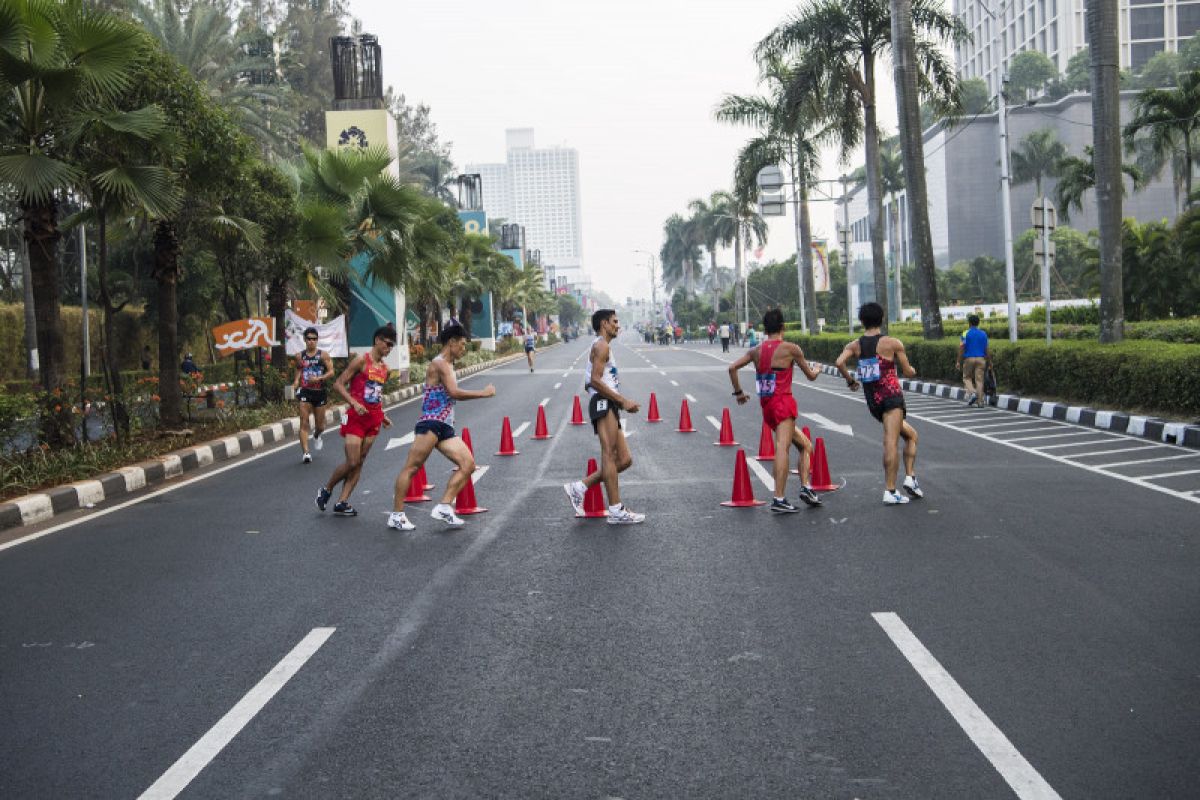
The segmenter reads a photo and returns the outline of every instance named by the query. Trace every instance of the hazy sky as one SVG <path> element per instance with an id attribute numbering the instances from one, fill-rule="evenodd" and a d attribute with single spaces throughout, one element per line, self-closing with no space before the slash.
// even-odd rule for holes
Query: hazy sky
<path id="1" fill-rule="evenodd" d="M 429 103 L 442 140 L 452 142 L 454 163 L 504 161 L 505 128 L 534 127 L 538 146 L 568 145 L 580 154 L 584 263 L 596 285 L 618 299 L 649 296 L 647 257 L 633 250 L 659 251 L 663 221 L 673 212 L 685 212 L 688 201 L 731 185 L 734 155 L 754 131 L 713 121 L 712 111 L 722 94 L 759 92 L 752 51 L 756 43 L 799 6 L 782 0 L 613 0 L 581 3 L 538 0 L 406 0 L 350 0 L 350 12 L 381 40 L 385 81 L 412 101 Z M 767 257 L 785 258 L 795 250 L 791 217 L 773 219 Z M 814 235 L 835 239 L 832 203 L 814 204 Z M 894 131 L 894 93 L 887 77 L 880 84 L 881 118 Z M 831 156 L 822 177 L 836 178 L 842 170 Z M 719 258 L 721 265 L 733 267 L 731 251 Z"/>

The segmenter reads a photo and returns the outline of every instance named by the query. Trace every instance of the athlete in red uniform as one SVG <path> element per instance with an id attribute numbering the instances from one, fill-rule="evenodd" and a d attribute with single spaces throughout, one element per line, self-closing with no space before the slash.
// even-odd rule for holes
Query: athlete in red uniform
<path id="1" fill-rule="evenodd" d="M 357 516 L 357 511 L 347 502 L 360 477 L 363 463 L 381 428 L 392 426 L 382 408 L 383 388 L 388 378 L 388 369 L 383 360 L 395 345 L 396 333 L 391 327 L 385 326 L 375 330 L 371 351 L 355 357 L 335 382 L 335 388 L 349 403 L 346 420 L 341 427 L 345 448 L 346 460 L 333 473 L 327 484 L 321 487 L 316 498 L 316 506 L 323 512 L 333 489 L 341 481 L 343 485 L 341 496 L 332 511 L 342 516 Z"/>
<path id="2" fill-rule="evenodd" d="M 797 364 L 810 381 L 815 381 L 820 373 L 808 363 L 799 345 L 783 340 L 783 315 L 779 309 L 771 309 L 763 316 L 767 339 L 731 364 L 728 371 L 738 404 L 745 404 L 749 397 L 740 387 L 738 370 L 752 363 L 756 365 L 756 382 L 764 423 L 774 431 L 775 441 L 774 478 L 775 491 L 770 510 L 779 513 L 793 513 L 800 510 L 786 500 L 786 482 L 789 471 L 790 448 L 793 444 L 800 452 L 799 467 L 802 485 L 799 492 L 800 500 L 811 506 L 821 505 L 821 501 L 809 486 L 812 443 L 796 426 L 797 406 L 792 393 L 793 366 Z"/>

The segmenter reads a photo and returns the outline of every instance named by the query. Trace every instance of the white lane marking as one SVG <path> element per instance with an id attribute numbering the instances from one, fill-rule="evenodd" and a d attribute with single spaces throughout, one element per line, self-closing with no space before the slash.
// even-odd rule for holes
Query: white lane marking
<path id="1" fill-rule="evenodd" d="M 478 466 L 472 475 L 472 483 L 478 483 L 485 474 L 486 474 L 490 467 L 486 465 Z"/>
<path id="2" fill-rule="evenodd" d="M 1006 442 L 1013 442 L 1032 441 L 1046 439 L 1063 438 L 1090 435 L 1094 435 L 1096 431 L 1088 431 L 1074 431 L 1062 433 L 1046 434 L 1031 436 L 1022 436 L 1010 439 L 1005 439 Z"/>
<path id="3" fill-rule="evenodd" d="M 530 423 L 527 421 L 522 423 L 514 430 L 512 434 L 514 438 L 519 437 L 524 431 L 528 429 Z"/>
<path id="4" fill-rule="evenodd" d="M 1161 461 L 1200 457 L 1200 454 L 1192 453 L 1146 459 L 1133 460 L 1100 465 L 1096 465 L 1097 468 L 1104 469 L 1158 462 Z M 1130 448 L 1133 449 L 1148 449 L 1146 448 Z M 1122 451 L 1110 451 L 1113 452 L 1124 452 Z M 1072 456 L 1076 458 L 1082 456 Z"/>
<path id="5" fill-rule="evenodd" d="M 773 498 L 775 486 L 774 478 L 759 461 L 747 455 L 746 461 L 750 469 L 758 478 Z"/>
<path id="6" fill-rule="evenodd" d="M 958 411 L 953 413 L 939 415 L 938 419 L 985 419 L 983 412 L 977 411 L 966 412 Z M 929 413 L 926 411 L 922 411 L 922 413 Z"/>
<path id="7" fill-rule="evenodd" d="M 1047 450 L 1073 447 L 1077 447 L 1085 445 L 1096 445 L 1104 443 L 1111 440 L 1100 439 L 1087 441 L 1047 445 L 1030 445 L 1029 448 L 1035 452 L 1039 452 Z"/>
<path id="8" fill-rule="evenodd" d="M 570 371 L 566 371 L 568 372 L 564 372 L 561 377 L 565 378 L 570 376 Z"/>
<path id="9" fill-rule="evenodd" d="M 545 397 L 539 404 L 539 406 L 544 407 L 549 403 L 551 399 L 550 397 Z"/>
<path id="10" fill-rule="evenodd" d="M 1074 459 L 1110 455 L 1131 452 L 1140 452 L 1157 449 L 1158 445 L 1149 444 L 1140 446 L 1091 452 L 1092 453 L 1074 454 L 1070 456 Z M 1191 454 L 1180 456 L 1163 457 L 1163 459 L 1147 459 L 1146 461 L 1152 461 L 1186 457 L 1190 457 Z"/>
<path id="11" fill-rule="evenodd" d="M 1193 469 L 1191 470 L 1187 470 L 1143 476 L 1141 478 L 1148 481 L 1195 474 L 1200 474 L 1200 469 Z"/>
<path id="12" fill-rule="evenodd" d="M 1061 797 L 1021 754 L 1002 732 L 987 716 L 894 612 L 875 612 L 872 616 L 975 745 L 991 763 L 1018 797 L 1024 800 L 1055 800 Z"/>
<path id="13" fill-rule="evenodd" d="M 223 717 L 167 770 L 156 782 L 140 795 L 140 800 L 171 800 L 186 788 L 192 781 L 237 735 L 245 726 L 304 665 L 336 630 L 333 626 L 313 629 Z"/>
<path id="14" fill-rule="evenodd" d="M 562 385 L 562 383 L 561 382 L 557 382 L 554 386 L 553 388 L 556 390 L 560 388 Z"/>
<path id="15" fill-rule="evenodd" d="M 835 423 L 822 415 L 813 413 L 802 413 L 801 416 L 811 420 L 816 424 L 824 428 L 846 435 L 853 437 L 853 430 L 851 425 Z"/>
<path id="16" fill-rule="evenodd" d="M 660 370 L 660 374 L 665 377 L 668 374 L 664 371 Z"/>
<path id="17" fill-rule="evenodd" d="M 673 386 L 678 387 L 679 385 L 680 384 L 676 381 L 672 379 L 670 382 Z"/>
<path id="18" fill-rule="evenodd" d="M 714 427 L 720 430 L 722 424 L 713 416 L 710 415 L 705 417 Z"/>
<path id="19" fill-rule="evenodd" d="M 1032 425 L 1040 426 L 1035 429 L 1052 429 L 1069 427 L 1060 423 L 1052 422 L 1044 420 L 1031 419 L 1019 422 L 1011 420 L 999 423 L 991 423 L 984 425 L 972 426 L 972 430 L 986 430 L 998 428 L 1014 428 L 1014 431 Z"/>
<path id="20" fill-rule="evenodd" d="M 693 395 L 685 393 L 685 397 L 689 402 L 690 403 L 697 403 L 698 401 Z"/>
<path id="21" fill-rule="evenodd" d="M 385 451 L 411 444 L 415 438 L 415 432 L 410 432 L 402 436 L 391 438 L 386 446 Z"/>

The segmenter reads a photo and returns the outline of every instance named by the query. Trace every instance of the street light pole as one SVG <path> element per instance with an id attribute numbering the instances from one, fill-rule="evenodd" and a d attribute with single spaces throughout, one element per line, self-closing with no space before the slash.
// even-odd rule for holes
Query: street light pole
<path id="1" fill-rule="evenodd" d="M 1016 343 L 1018 324 L 1015 285 L 1015 267 L 1013 250 L 1009 155 L 1005 87 L 1008 81 L 1005 69 L 1005 60 L 1001 53 L 1003 3 L 999 7 L 1000 15 L 981 2 L 981 7 L 989 14 L 993 23 L 993 52 L 997 69 L 997 99 L 1001 176 L 1001 199 L 1009 331 L 1009 340 Z"/>
<path id="2" fill-rule="evenodd" d="M 851 236 L 849 224 L 848 191 L 849 176 L 844 174 L 839 179 L 842 185 L 842 201 L 843 211 L 842 242 L 843 262 L 846 273 L 847 289 L 847 311 L 849 332 L 854 333 L 854 311 L 852 306 L 851 257 Z"/>

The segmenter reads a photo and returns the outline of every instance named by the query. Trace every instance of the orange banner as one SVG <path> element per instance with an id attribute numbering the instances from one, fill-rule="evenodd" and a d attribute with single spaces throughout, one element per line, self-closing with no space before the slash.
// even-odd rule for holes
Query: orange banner
<path id="1" fill-rule="evenodd" d="M 300 317 L 310 322 L 316 322 L 318 318 L 317 301 L 305 300 L 297 300 L 293 302 L 293 311 Z"/>
<path id="2" fill-rule="evenodd" d="M 272 347 L 275 343 L 275 320 L 270 317 L 256 317 L 230 322 L 214 328 L 212 332 L 218 354 L 223 358 L 240 350 L 251 349 L 259 347 Z"/>

